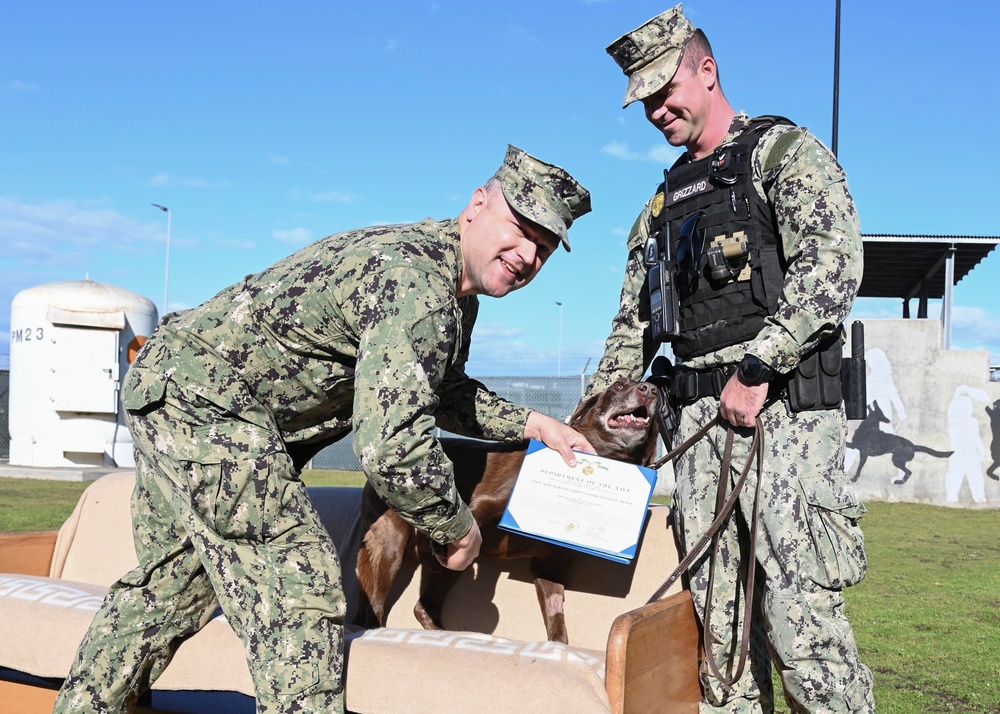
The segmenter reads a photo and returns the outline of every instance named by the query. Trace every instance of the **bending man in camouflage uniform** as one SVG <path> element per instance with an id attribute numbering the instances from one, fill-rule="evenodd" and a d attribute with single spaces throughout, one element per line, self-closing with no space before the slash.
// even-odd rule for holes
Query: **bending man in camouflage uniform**
<path id="1" fill-rule="evenodd" d="M 862 248 L 858 219 L 842 168 L 816 137 L 784 120 L 753 121 L 732 109 L 721 89 L 716 63 L 704 34 L 690 25 L 679 5 L 616 41 L 607 49 L 629 78 L 625 104 L 642 101 L 647 119 L 674 145 L 687 148 L 632 227 L 621 306 L 590 390 L 602 390 L 620 375 L 638 379 L 650 365 L 659 344 L 651 338 L 651 310 L 644 252 L 650 234 L 671 241 L 679 265 L 680 333 L 673 342 L 674 355 L 684 360 L 673 388 L 685 387 L 675 445 L 680 444 L 718 414 L 725 420 L 677 461 L 674 502 L 681 540 L 689 547 L 706 531 L 713 518 L 727 428 L 737 429 L 732 461 L 738 471 L 746 460 L 756 417 L 761 416 L 765 441 L 760 530 L 755 553 L 747 552 L 757 472 L 752 470 L 735 513 L 722 533 L 715 574 L 711 630 L 714 656 L 725 679 L 734 675 L 745 594 L 740 584 L 748 566 L 757 568 L 749 671 L 730 689 L 703 669 L 703 711 L 744 712 L 773 710 L 770 659 L 775 661 L 790 708 L 798 712 L 873 712 L 871 671 L 861 663 L 852 629 L 844 614 L 842 589 L 861 580 L 867 567 L 858 520 L 864 510 L 843 474 L 846 421 L 842 404 L 791 414 L 780 396 L 799 363 L 837 330 L 849 312 L 862 276 Z M 690 568 L 690 584 L 700 618 L 705 616 L 710 560 L 708 553 Z"/>
<path id="2" fill-rule="evenodd" d="M 555 419 L 500 399 L 463 373 L 480 294 L 500 297 L 529 283 L 561 242 L 569 250 L 567 228 L 590 209 L 589 193 L 564 171 L 510 146 L 503 164 L 456 220 L 362 229 L 322 239 L 268 269 L 230 287 L 196 309 L 166 316 L 131 368 L 122 393 L 136 447 L 137 484 L 133 497 L 133 522 L 140 565 L 114 585 L 85 638 L 57 701 L 56 712 L 122 712 L 152 684 L 168 663 L 178 640 L 203 628 L 219 604 L 246 647 L 260 712 L 342 712 L 343 603 L 338 556 L 298 477 L 298 468 L 315 450 L 353 431 L 354 449 L 371 484 L 404 519 L 448 548 L 441 562 L 451 569 L 465 569 L 477 556 L 481 541 L 478 527 L 456 491 L 451 465 L 434 436 L 435 428 L 507 442 L 537 437 L 573 461 L 573 448 L 594 451 L 581 435 Z"/>

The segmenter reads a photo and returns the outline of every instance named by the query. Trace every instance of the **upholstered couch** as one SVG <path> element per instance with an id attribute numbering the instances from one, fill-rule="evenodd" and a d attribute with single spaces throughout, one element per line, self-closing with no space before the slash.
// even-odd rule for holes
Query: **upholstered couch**
<path id="1" fill-rule="evenodd" d="M 678 562 L 665 507 L 651 506 L 638 555 L 630 566 L 586 555 L 576 555 L 567 585 L 566 614 L 570 646 L 547 642 L 527 562 L 479 559 L 449 596 L 444 615 L 447 631 L 422 631 L 412 614 L 419 580 L 409 568 L 385 629 L 361 630 L 364 614 L 352 575 L 360 536 L 358 520 L 360 489 L 321 487 L 309 491 L 342 556 L 349 604 L 346 703 L 351 712 L 413 713 L 418 712 L 624 712 L 697 711 L 697 629 L 688 595 L 681 591 L 651 605 L 643 605 Z M 50 712 L 57 687 L 67 672 L 76 649 L 109 585 L 135 564 L 128 507 L 134 476 L 127 472 L 98 478 L 82 495 L 76 509 L 58 532 L 0 535 L 0 714 Z M 172 662 L 140 704 L 146 710 L 219 714 L 254 711 L 253 691 L 242 644 L 221 615 L 180 646 Z"/>

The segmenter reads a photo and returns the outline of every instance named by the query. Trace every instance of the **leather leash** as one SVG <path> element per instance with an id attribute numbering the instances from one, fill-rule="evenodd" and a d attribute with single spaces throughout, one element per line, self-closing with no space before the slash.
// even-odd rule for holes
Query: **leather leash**
<path id="1" fill-rule="evenodd" d="M 731 493 L 727 495 L 733 445 L 735 433 L 732 427 L 728 428 L 717 494 L 715 516 L 709 527 L 646 604 L 659 600 L 676 581 L 704 552 L 711 540 L 712 548 L 705 612 L 703 619 L 703 645 L 707 665 L 713 676 L 727 689 L 731 689 L 742 676 L 749 651 L 749 636 L 756 567 L 756 544 L 759 520 L 759 503 L 762 487 L 763 455 L 764 451 L 762 423 L 759 414 L 756 419 L 753 439 L 747 459 Z M 710 621 L 714 586 L 715 564 L 719 546 L 719 532 L 733 511 L 755 460 L 757 465 L 757 480 L 750 531 L 749 557 L 744 596 L 744 612 L 739 655 L 736 670 L 732 678 L 723 677 L 713 654 Z M 683 453 L 721 421 L 718 414 L 681 445 L 649 467 L 656 469 Z"/>

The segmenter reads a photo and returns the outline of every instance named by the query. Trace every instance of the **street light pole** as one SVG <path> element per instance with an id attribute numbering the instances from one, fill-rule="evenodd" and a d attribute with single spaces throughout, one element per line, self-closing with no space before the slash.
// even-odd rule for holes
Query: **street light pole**
<path id="1" fill-rule="evenodd" d="M 161 317 L 167 313 L 169 285 L 170 252 L 171 230 L 171 220 L 172 218 L 170 209 L 166 207 L 155 203 L 151 205 L 167 213 L 168 222 L 167 229 L 166 252 L 165 282 L 163 307 Z"/>
<path id="2" fill-rule="evenodd" d="M 831 149 L 835 158 L 838 154 L 839 114 L 839 90 L 840 56 L 841 14 L 841 0 L 836 0 L 835 33 L 834 72 L 832 134 L 832 144 Z"/>
<path id="3" fill-rule="evenodd" d="M 561 302 L 557 301 L 555 303 L 559 308 L 559 327 L 558 338 L 557 377 L 561 377 L 561 356 L 562 334 L 562 325 L 563 307 Z"/>

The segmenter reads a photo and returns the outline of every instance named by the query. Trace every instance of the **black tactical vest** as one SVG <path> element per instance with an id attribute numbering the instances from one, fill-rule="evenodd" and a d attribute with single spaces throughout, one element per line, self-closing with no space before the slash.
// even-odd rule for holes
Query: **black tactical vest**
<path id="1" fill-rule="evenodd" d="M 652 209 L 651 235 L 657 236 L 662 251 L 664 237 L 669 236 L 672 256 L 676 262 L 675 287 L 678 293 L 680 335 L 672 340 L 673 353 L 684 360 L 751 339 L 762 329 L 765 317 L 775 313 L 782 286 L 785 266 L 776 232 L 776 222 L 771 206 L 757 194 L 752 182 L 751 156 L 764 131 L 777 124 L 793 125 L 787 118 L 766 116 L 753 119 L 735 141 L 720 146 L 713 154 L 690 163 L 676 164 L 665 172 L 665 180 L 654 199 Z"/>

